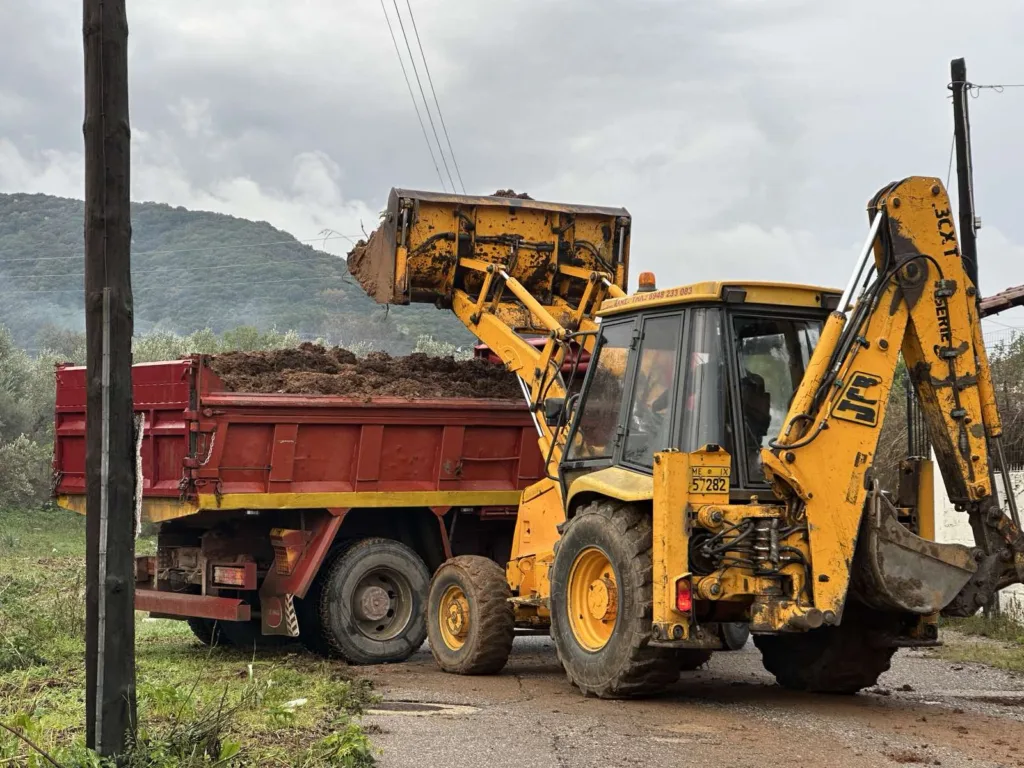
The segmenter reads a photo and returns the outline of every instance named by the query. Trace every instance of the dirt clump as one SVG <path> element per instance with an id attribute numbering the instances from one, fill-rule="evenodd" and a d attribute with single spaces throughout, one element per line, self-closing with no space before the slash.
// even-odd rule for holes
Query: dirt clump
<path id="1" fill-rule="evenodd" d="M 376 239 L 380 239 L 379 230 L 374 230 L 367 240 L 360 239 L 347 255 L 347 266 L 350 273 L 359 283 L 368 296 L 377 300 L 378 282 L 377 278 L 379 265 L 374 265 L 372 261 L 371 250 Z"/>
<path id="2" fill-rule="evenodd" d="M 222 380 L 227 390 L 236 392 L 335 395 L 367 400 L 377 397 L 394 397 L 414 399 L 482 398 L 486 399 L 519 400 L 522 396 L 516 377 L 502 366 L 480 359 L 457 361 L 450 357 L 434 357 L 418 352 L 405 357 L 394 357 L 382 352 L 374 352 L 361 359 L 344 348 L 330 348 L 306 342 L 297 348 L 256 352 L 228 352 L 209 358 L 209 366 Z"/>
<path id="3" fill-rule="evenodd" d="M 534 200 L 528 193 L 517 193 L 512 189 L 507 189 L 503 190 L 499 189 L 493 193 L 493 197 L 513 198 L 527 200 Z"/>

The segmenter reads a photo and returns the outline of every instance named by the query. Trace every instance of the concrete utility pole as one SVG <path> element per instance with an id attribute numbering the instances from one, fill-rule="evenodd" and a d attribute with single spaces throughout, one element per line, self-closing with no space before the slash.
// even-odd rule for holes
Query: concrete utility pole
<path id="1" fill-rule="evenodd" d="M 130 275 L 130 143 L 127 60 L 127 24 L 125 0 L 85 0 L 83 25 L 85 77 L 85 303 L 87 346 L 86 498 L 87 502 L 86 615 L 86 695 L 87 745 L 105 757 L 123 753 L 128 732 L 136 722 L 134 651 L 134 511 L 135 470 L 131 376 L 131 340 L 133 332 L 133 304 Z"/>

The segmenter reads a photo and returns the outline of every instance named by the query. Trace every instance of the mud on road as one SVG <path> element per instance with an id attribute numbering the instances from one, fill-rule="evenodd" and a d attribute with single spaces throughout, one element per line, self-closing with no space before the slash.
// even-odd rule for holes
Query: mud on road
<path id="1" fill-rule="evenodd" d="M 979 665 L 952 664 L 935 658 L 927 651 L 901 650 L 876 689 L 851 697 L 792 693 L 778 688 L 761 666 L 759 653 L 750 644 L 740 652 L 715 654 L 708 669 L 686 674 L 664 697 L 643 701 L 608 701 L 584 698 L 567 684 L 548 638 L 519 637 L 504 673 L 490 677 L 461 677 L 438 672 L 425 645 L 407 664 L 360 668 L 384 698 L 383 708 L 365 717 L 375 743 L 384 750 L 379 763 L 384 768 L 415 766 L 486 766 L 490 768 L 625 766 L 705 766 L 717 768 L 763 768 L 775 765 L 830 768 L 889 766 L 1024 766 L 1024 678 Z M 454 706 L 436 710 L 423 703 Z"/>
<path id="2" fill-rule="evenodd" d="M 450 357 L 436 357 L 418 353 L 403 357 L 394 357 L 382 352 L 373 352 L 362 358 L 343 348 L 329 348 L 305 342 L 297 348 L 257 352 L 228 352 L 210 358 L 209 366 L 221 379 L 230 391 L 257 393 L 322 394 L 368 399 L 375 397 L 397 397 L 413 399 L 482 398 L 488 399 L 521 400 L 522 394 L 515 376 L 502 366 L 480 359 L 457 361 Z"/>

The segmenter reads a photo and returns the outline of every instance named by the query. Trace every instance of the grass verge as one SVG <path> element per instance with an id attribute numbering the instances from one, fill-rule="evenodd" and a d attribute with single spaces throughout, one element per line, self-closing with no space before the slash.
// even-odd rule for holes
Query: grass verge
<path id="1" fill-rule="evenodd" d="M 136 614 L 136 663 L 139 719 L 138 738 L 126 765 L 136 768 L 169 768 L 173 766 L 299 766 L 307 768 L 370 766 L 375 761 L 372 746 L 358 723 L 359 714 L 374 697 L 367 683 L 350 677 L 346 666 L 304 653 L 293 647 L 245 651 L 227 647 L 207 648 L 197 642 L 184 622 L 149 619 Z M 62 510 L 0 513 L 0 722 L 31 741 L 66 768 L 102 765 L 84 749 L 84 519 Z M 0 765 L 50 766 L 54 765 L 9 731 L 0 731 Z M 140 552 L 153 544 L 142 540 Z"/>
<path id="2" fill-rule="evenodd" d="M 1011 671 L 1024 673 L 1024 626 L 1004 616 L 987 618 L 979 614 L 968 618 L 943 620 L 942 627 L 953 632 L 944 634 L 944 646 L 936 649 L 936 655 L 946 660 L 956 662 L 975 662 Z"/>

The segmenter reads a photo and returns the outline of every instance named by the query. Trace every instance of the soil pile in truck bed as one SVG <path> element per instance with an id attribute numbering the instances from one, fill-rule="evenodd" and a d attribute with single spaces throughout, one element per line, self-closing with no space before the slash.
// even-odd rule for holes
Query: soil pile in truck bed
<path id="1" fill-rule="evenodd" d="M 361 359 L 343 348 L 329 348 L 305 342 L 299 348 L 257 352 L 228 352 L 210 358 L 209 367 L 219 376 L 229 391 L 255 393 L 321 394 L 367 399 L 375 397 L 398 397 L 416 399 L 478 398 L 520 400 L 522 393 L 515 376 L 501 366 L 481 359 L 457 361 L 450 357 L 434 357 L 420 353 L 394 358 L 383 352 L 374 352 Z"/>

